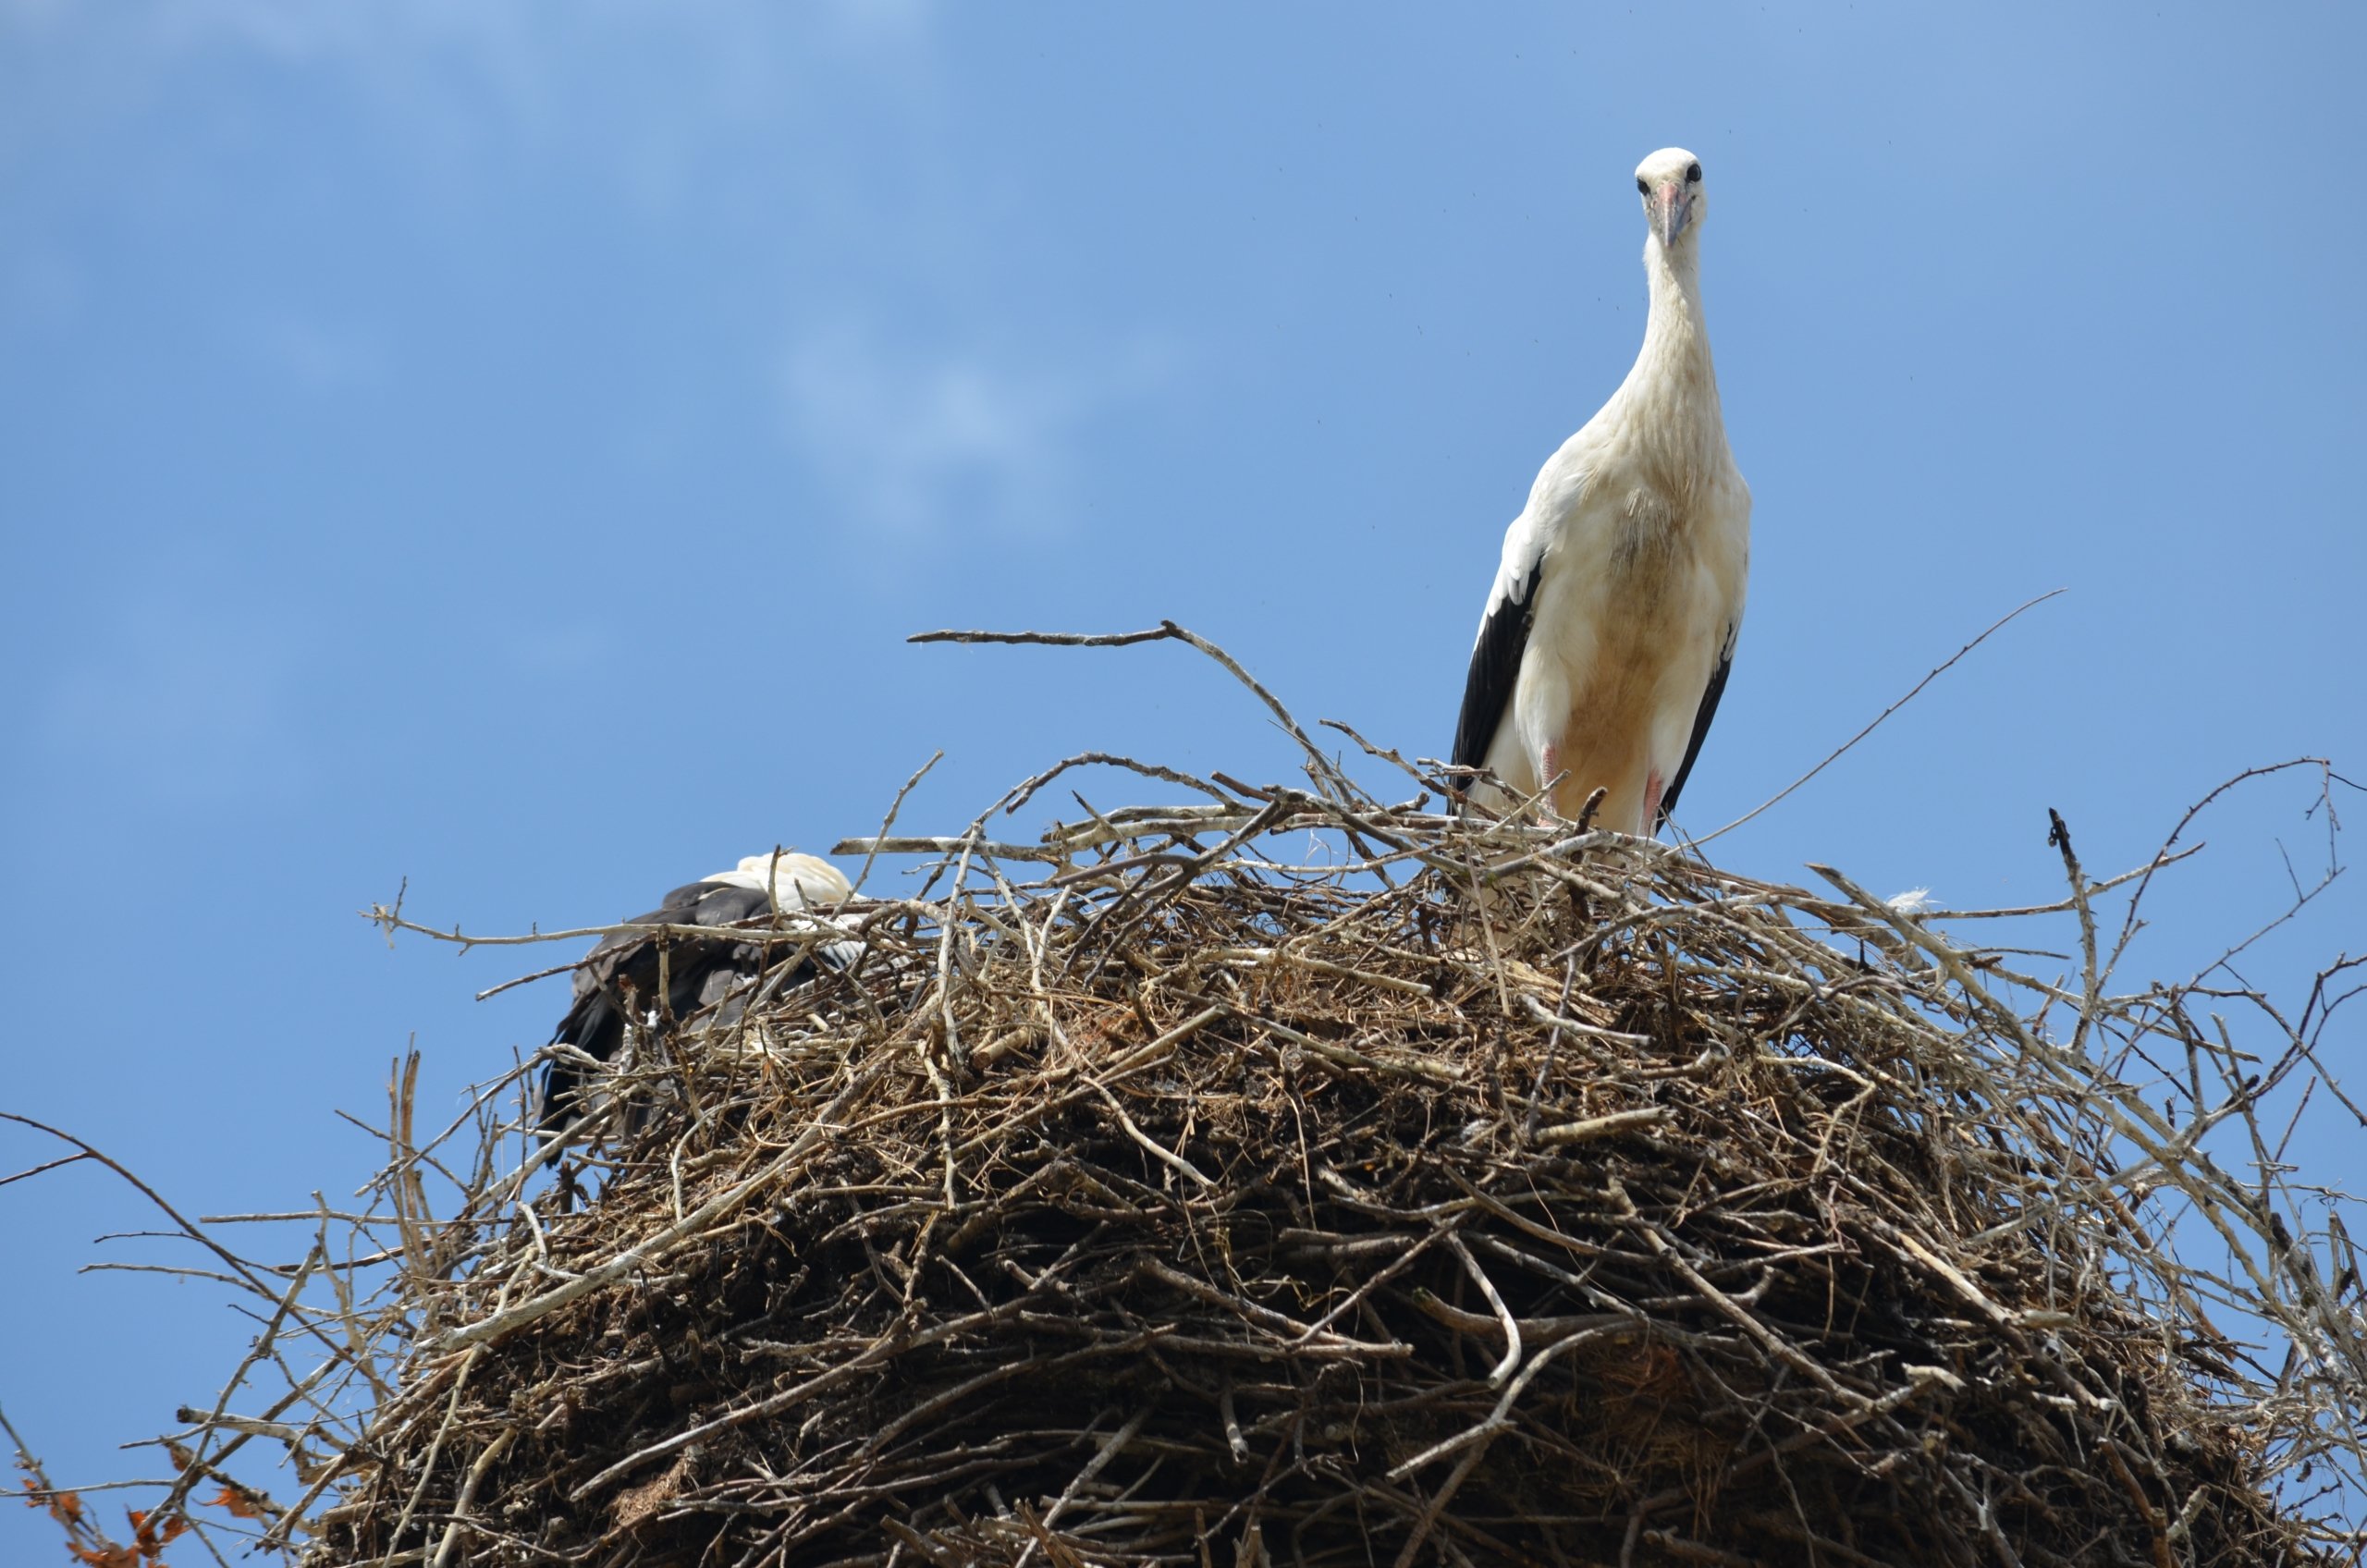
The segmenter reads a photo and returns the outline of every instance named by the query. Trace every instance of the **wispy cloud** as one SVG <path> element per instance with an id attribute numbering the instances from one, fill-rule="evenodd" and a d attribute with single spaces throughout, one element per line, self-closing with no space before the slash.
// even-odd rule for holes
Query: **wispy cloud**
<path id="1" fill-rule="evenodd" d="M 263 364 L 309 391 L 329 393 L 371 386 L 383 380 L 386 360 L 376 336 L 366 329 L 324 321 L 281 310 L 255 322 L 248 340 L 251 350 Z"/>
<path id="2" fill-rule="evenodd" d="M 613 639 L 605 623 L 542 623 L 511 626 L 497 644 L 508 668 L 519 675 L 538 680 L 569 679 L 581 676 L 602 667 L 612 650 Z"/>
<path id="3" fill-rule="evenodd" d="M 461 178 L 488 155 L 543 154 L 604 163 L 630 193 L 680 180 L 720 142 L 797 121 L 832 91 L 894 90 L 912 80 L 934 43 L 936 7 L 929 0 L 856 0 L 787 8 L 754 0 L 611 0 L 488 6 L 467 0 L 321 5 L 312 0 L 130 0 L 99 8 L 63 0 L 0 0 L 0 166 L 12 159 L 53 164 L 62 147 L 109 125 L 150 112 L 172 84 L 235 61 L 335 80 L 344 112 L 372 114 L 423 170 L 442 180 Z"/>
<path id="4" fill-rule="evenodd" d="M 0 0 L 0 41 L 25 43 L 49 107 L 17 118 L 32 139 L 11 149 L 8 113 L 0 107 L 0 151 L 47 161 L 92 120 L 155 105 L 148 88 L 234 56 L 339 82 L 340 110 L 382 123 L 415 202 L 406 220 L 430 227 L 477 199 L 591 182 L 666 234 L 730 234 L 730 268 L 796 280 L 791 291 L 755 310 L 743 343 L 756 376 L 771 376 L 785 437 L 851 524 L 912 542 L 980 526 L 1022 538 L 1058 531 L 1070 512 L 1098 423 L 1170 380 L 1174 362 L 1155 325 L 1113 323 L 1089 341 L 1041 328 L 1066 306 L 1046 300 L 1023 170 L 1009 169 L 985 189 L 962 170 L 965 141 L 936 0 L 850 0 L 788 9 L 748 0 L 616 1 L 487 6 L 472 0 L 319 6 L 311 0 L 129 0 L 103 19 L 58 0 Z M 248 316 L 246 350 L 306 388 L 333 392 L 394 377 L 401 338 L 357 308 L 347 320 L 312 301 L 266 301 Z M 19 256 L 0 278 L 22 316 L 70 308 L 69 291 Z"/>
<path id="5" fill-rule="evenodd" d="M 43 772 L 102 792 L 116 790 L 176 806 L 285 802 L 310 788 L 311 766 L 298 737 L 289 686 L 294 659 L 266 634 L 244 628 L 203 593 L 172 594 L 153 588 L 134 593 L 83 644 L 83 653 L 56 670 L 36 713 L 35 741 L 50 760 Z"/>
<path id="6" fill-rule="evenodd" d="M 89 291 L 83 275 L 59 248 L 37 242 L 22 244 L 0 258 L 0 321 L 11 326 L 37 330 L 52 330 L 72 325 L 83 308 Z"/>
<path id="7" fill-rule="evenodd" d="M 1078 445 L 1098 415 L 1150 388 L 1163 374 L 1166 356 L 1146 346 L 1104 367 L 975 349 L 948 350 L 890 341 L 876 329 L 840 325 L 809 336 L 790 350 L 783 378 L 788 433 L 805 459 L 826 479 L 854 521 L 914 542 L 984 525 L 1010 534 L 1040 536 L 1061 528 L 1080 459 Z"/>

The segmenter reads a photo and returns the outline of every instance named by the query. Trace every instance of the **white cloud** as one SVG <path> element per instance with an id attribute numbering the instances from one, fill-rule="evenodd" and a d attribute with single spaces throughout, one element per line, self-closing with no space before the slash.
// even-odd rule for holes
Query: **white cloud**
<path id="1" fill-rule="evenodd" d="M 1006 288 L 1001 267 L 1034 266 L 1023 170 L 980 184 L 943 85 L 936 0 L 840 0 L 800 8 L 747 0 L 614 0 L 485 6 L 479 0 L 132 0 L 103 14 L 49 0 L 0 0 L 0 41 L 43 67 L 43 103 L 14 119 L 0 105 L 0 151 L 55 162 L 90 124 L 141 112 L 160 83 L 239 55 L 337 83 L 341 109 L 383 126 L 399 154 L 399 186 L 448 221 L 476 222 L 472 201 L 591 181 L 653 225 L 729 234 L 737 264 L 795 279 L 792 295 L 749 323 L 748 353 L 775 381 L 787 435 L 851 523 L 912 540 L 982 526 L 1025 536 L 1058 530 L 1070 508 L 1097 421 L 1165 380 L 1171 361 L 1155 332 L 1123 329 L 1081 343 L 1024 320 L 1029 289 Z M 384 379 L 400 339 L 291 303 L 264 306 L 249 319 L 245 349 L 302 386 L 330 391 Z M 21 263 L 0 282 L 27 315 L 67 308 Z"/>
<path id="2" fill-rule="evenodd" d="M 263 363 L 309 391 L 327 393 L 371 386 L 384 379 L 385 357 L 375 335 L 364 329 L 332 324 L 286 312 L 276 312 L 255 323 L 249 337 L 251 348 Z"/>
<path id="3" fill-rule="evenodd" d="M 476 0 L 137 0 L 95 6 L 59 0 L 0 0 L 0 170 L 11 163 L 52 166 L 80 145 L 103 143 L 110 127 L 153 113 L 176 84 L 218 78 L 226 62 L 254 63 L 330 86 L 342 113 L 369 115 L 432 190 L 461 185 L 482 163 L 522 156 L 605 164 L 617 185 L 646 206 L 661 207 L 723 144 L 797 122 L 815 98 L 839 91 L 894 91 L 925 76 L 934 9 L 919 0 L 779 7 L 754 0 L 593 0 L 487 5 Z"/>
<path id="4" fill-rule="evenodd" d="M 13 326 L 37 330 L 55 330 L 71 325 L 80 316 L 89 292 L 85 276 L 59 248 L 35 240 L 23 243 L 0 261 L 0 320 Z"/>
<path id="5" fill-rule="evenodd" d="M 604 665 L 610 650 L 611 639 L 605 623 L 546 624 L 511 627 L 499 643 L 508 666 L 517 674 L 534 679 L 567 679 L 583 675 Z"/>
<path id="6" fill-rule="evenodd" d="M 53 680 L 35 718 L 38 743 L 53 756 L 52 777 L 80 778 L 92 790 L 114 790 L 180 805 L 272 802 L 295 799 L 310 786 L 311 766 L 300 742 L 288 686 L 293 660 L 265 635 L 246 629 L 203 596 L 181 597 L 151 591 L 136 594 Z"/>
<path id="7" fill-rule="evenodd" d="M 1145 391 L 1162 374 L 1164 355 L 1145 349 L 1103 370 L 973 349 L 946 352 L 889 346 L 876 330 L 840 325 L 806 337 L 788 356 L 784 382 L 789 435 L 859 522 L 914 540 L 985 524 L 1008 533 L 1040 534 L 1059 529 L 1080 459 L 1076 447 L 1096 418 L 1112 405 Z"/>

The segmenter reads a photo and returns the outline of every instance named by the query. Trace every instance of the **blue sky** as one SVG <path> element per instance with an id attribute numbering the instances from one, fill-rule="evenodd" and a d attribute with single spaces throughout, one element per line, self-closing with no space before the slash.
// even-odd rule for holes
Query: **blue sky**
<path id="1" fill-rule="evenodd" d="M 1734 447 L 1756 495 L 1753 594 L 1732 686 L 1685 804 L 1698 832 L 1760 803 L 2012 605 L 2065 587 L 1801 792 L 1716 846 L 1723 863 L 1787 879 L 1810 859 L 1963 905 L 2054 896 L 2045 809 L 2063 810 L 2093 867 L 2140 862 L 2189 802 L 2237 769 L 2308 752 L 2367 774 L 2357 447 L 2367 422 L 2357 6 L 1238 6 L 300 4 L 293 0 L 0 0 L 0 654 L 10 669 L 0 767 L 0 922 L 14 974 L 2 1108 L 70 1125 L 202 1212 L 301 1206 L 362 1181 L 374 1151 L 332 1112 L 382 1105 L 388 1060 L 415 1041 L 435 1107 L 540 1044 L 559 1004 L 552 986 L 469 1001 L 528 962 L 382 941 L 354 913 L 408 883 L 411 913 L 486 931 L 597 924 L 776 840 L 813 850 L 875 824 L 901 780 L 943 748 L 905 822 L 951 829 L 1018 777 L 1084 748 L 1281 778 L 1288 749 L 1223 677 L 1171 646 L 1098 655 L 904 647 L 936 625 L 1120 630 L 1171 617 L 1225 643 L 1295 707 L 1425 755 L 1443 753 L 1500 537 L 1539 462 L 1625 374 L 1643 320 L 1635 161 L 1679 142 L 1708 167 L 1704 284 Z M 112 1449 L 214 1390 L 249 1330 L 216 1297 L 148 1276 L 78 1275 L 95 1234 L 150 1223 L 129 1194 L 80 1169 L 1 1190 L 0 1400 L 67 1481 L 140 1473 Z M 2167 889 L 2138 962 L 2178 975 L 2275 912 L 2290 853 L 2324 855 L 2310 788 L 2287 778 L 2243 792 L 2204 822 L 2213 851 Z M 2280 983 L 2367 931 L 2367 897 L 2348 879 L 2258 964 Z M 2357 1182 L 2356 1138 L 2312 1133 L 2323 1180 Z M 55 1547 L 33 1517 L 5 1508 L 0 1556 Z M 0 1167 L 48 1157 L 9 1130 Z"/>

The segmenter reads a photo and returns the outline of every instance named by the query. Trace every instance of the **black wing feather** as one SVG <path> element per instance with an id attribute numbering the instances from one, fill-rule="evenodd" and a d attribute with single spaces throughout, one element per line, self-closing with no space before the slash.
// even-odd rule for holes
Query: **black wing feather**
<path id="1" fill-rule="evenodd" d="M 1460 766 L 1482 767 L 1514 694 L 1534 618 L 1536 591 L 1541 575 L 1541 557 L 1515 583 L 1512 592 L 1487 614 L 1473 650 L 1451 757 L 1452 764 Z"/>
<path id="2" fill-rule="evenodd" d="M 1662 796 L 1659 815 L 1653 826 L 1655 833 L 1668 820 L 1700 753 L 1730 674 L 1739 626 L 1729 629 L 1718 663 L 1707 685 L 1694 722 L 1684 760 Z"/>
<path id="3" fill-rule="evenodd" d="M 655 993 L 663 974 L 666 1014 L 679 1017 L 696 1010 L 717 975 L 742 976 L 760 967 L 765 948 L 719 932 L 715 938 L 658 938 L 638 933 L 616 933 L 596 944 L 575 973 L 575 1001 L 554 1031 L 553 1044 L 567 1044 L 599 1060 L 612 1060 L 622 1044 L 629 1016 L 657 1004 Z M 724 926 L 767 913 L 772 905 L 765 891 L 700 881 L 669 891 L 657 909 L 636 916 L 627 924 Z M 575 1120 L 583 1072 L 576 1063 L 554 1059 L 547 1067 L 542 1096 L 541 1126 L 549 1132 Z"/>

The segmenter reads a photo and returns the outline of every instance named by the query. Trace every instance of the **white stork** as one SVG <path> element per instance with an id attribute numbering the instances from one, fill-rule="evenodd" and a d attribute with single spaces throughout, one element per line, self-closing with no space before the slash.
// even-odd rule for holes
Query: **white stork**
<path id="1" fill-rule="evenodd" d="M 1624 832 L 1650 835 L 1668 817 L 1690 772 L 1725 684 L 1746 598 L 1750 495 L 1729 452 L 1699 288 L 1699 238 L 1707 205 L 1701 164 L 1689 152 L 1671 147 L 1648 155 L 1634 176 L 1650 229 L 1643 253 L 1650 306 L 1639 356 L 1616 392 L 1544 465 L 1504 538 L 1500 567 L 1476 641 L 1452 754 L 1455 765 L 1488 767 L 1517 798 L 1542 794 L 1551 812 L 1575 818 L 1598 787 L 1607 792 L 1594 821 Z M 1483 805 L 1509 810 L 1504 793 L 1482 785 L 1473 794 Z"/>
<path id="2" fill-rule="evenodd" d="M 606 1062 L 616 1060 L 631 1027 L 660 1027 L 722 1001 L 745 1006 L 733 993 L 781 951 L 745 925 L 779 912 L 828 908 L 852 895 L 852 886 L 839 869 L 813 855 L 779 852 L 743 857 L 736 866 L 671 890 L 656 910 L 634 917 L 629 925 L 717 927 L 711 939 L 628 931 L 610 934 L 593 948 L 574 972 L 574 1003 L 555 1030 L 552 1046 L 572 1047 L 550 1057 L 542 1094 L 540 1122 L 545 1133 L 556 1133 L 579 1118 L 584 1070 L 582 1056 Z M 855 943 L 824 944 L 782 982 L 791 986 L 816 978 L 816 959 L 828 968 L 843 968 L 855 957 Z"/>

